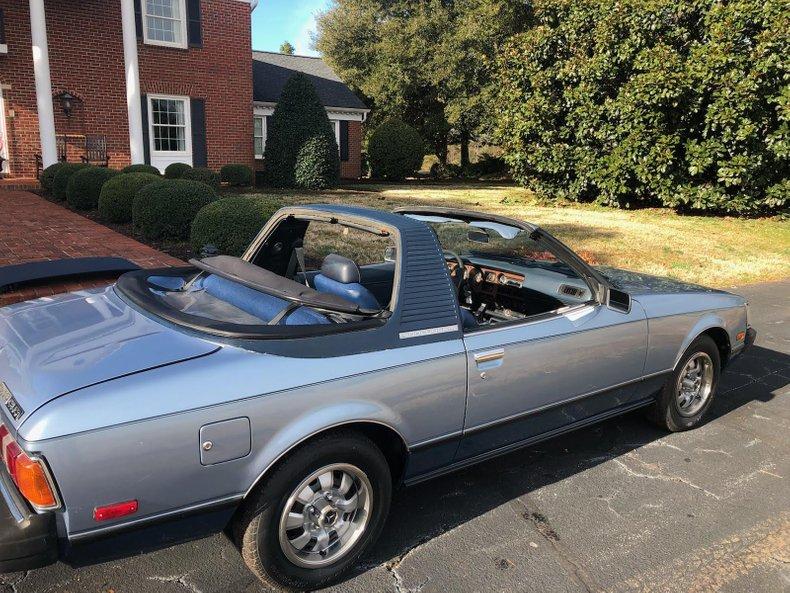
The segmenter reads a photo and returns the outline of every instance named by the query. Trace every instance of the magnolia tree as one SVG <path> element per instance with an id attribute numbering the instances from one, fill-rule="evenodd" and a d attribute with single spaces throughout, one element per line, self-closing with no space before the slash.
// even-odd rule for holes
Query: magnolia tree
<path id="1" fill-rule="evenodd" d="M 691 210 L 752 214 L 786 209 L 790 195 L 787 160 L 790 155 L 790 94 L 788 60 L 790 53 L 790 14 L 785 0 L 732 0 L 724 3 L 707 0 L 534 0 L 531 27 L 512 38 L 498 57 L 495 74 L 497 91 L 491 110 L 496 116 L 497 135 L 516 180 L 551 196 L 623 206 L 656 204 Z"/>

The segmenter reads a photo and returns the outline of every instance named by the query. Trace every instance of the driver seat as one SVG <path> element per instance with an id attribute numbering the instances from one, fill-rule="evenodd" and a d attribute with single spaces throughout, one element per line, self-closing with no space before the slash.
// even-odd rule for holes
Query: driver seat
<path id="1" fill-rule="evenodd" d="M 380 310 L 381 307 L 374 295 L 361 283 L 361 275 L 359 267 L 353 260 L 336 254 L 329 254 L 324 258 L 320 272 L 314 277 L 313 282 L 315 289 L 321 292 L 336 295 L 367 310 Z"/>

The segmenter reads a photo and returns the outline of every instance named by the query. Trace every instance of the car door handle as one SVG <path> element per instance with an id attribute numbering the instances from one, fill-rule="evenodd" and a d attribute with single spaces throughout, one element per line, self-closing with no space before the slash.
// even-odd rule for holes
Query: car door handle
<path id="1" fill-rule="evenodd" d="M 504 349 L 501 348 L 497 349 L 474 353 L 474 359 L 478 370 L 480 374 L 481 379 L 486 379 L 486 371 L 494 369 L 502 365 L 504 354 Z"/>
<path id="2" fill-rule="evenodd" d="M 504 356 L 504 349 L 500 348 L 498 349 L 485 351 L 483 352 L 478 352 L 474 354 L 474 360 L 478 365 L 496 361 L 501 360 Z"/>

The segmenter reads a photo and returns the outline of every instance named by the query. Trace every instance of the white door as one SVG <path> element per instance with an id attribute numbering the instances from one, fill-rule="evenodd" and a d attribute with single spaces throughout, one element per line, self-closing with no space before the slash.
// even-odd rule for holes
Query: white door
<path id="1" fill-rule="evenodd" d="M 163 172 L 167 166 L 173 163 L 180 163 L 193 164 L 190 101 L 189 97 L 160 95 L 148 95 L 148 108 L 150 155 L 151 164 Z"/>
<path id="2" fill-rule="evenodd" d="M 9 161 L 9 154 L 7 138 L 6 116 L 5 102 L 1 86 L 0 88 L 0 157 L 2 157 L 2 166 L 0 170 L 3 174 L 7 174 L 10 172 Z"/>

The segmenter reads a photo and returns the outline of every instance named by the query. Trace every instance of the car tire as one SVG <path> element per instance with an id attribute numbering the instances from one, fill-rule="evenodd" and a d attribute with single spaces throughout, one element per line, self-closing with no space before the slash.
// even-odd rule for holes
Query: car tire
<path id="1" fill-rule="evenodd" d="M 706 334 L 695 339 L 683 354 L 671 375 L 658 395 L 656 400 L 648 411 L 648 418 L 659 427 L 672 432 L 688 430 L 698 426 L 711 405 L 717 390 L 721 369 L 720 351 L 714 341 Z"/>
<path id="2" fill-rule="evenodd" d="M 313 439 L 290 453 L 252 494 L 240 512 L 233 529 L 235 541 L 246 564 L 259 579 L 268 585 L 289 590 L 310 590 L 324 587 L 337 581 L 352 568 L 361 554 L 378 538 L 388 514 L 392 492 L 392 478 L 387 460 L 373 441 L 356 432 L 333 432 Z M 349 512 L 353 499 L 354 509 Z"/>

